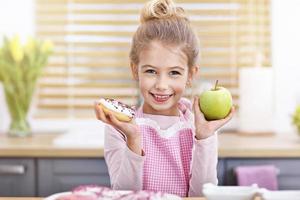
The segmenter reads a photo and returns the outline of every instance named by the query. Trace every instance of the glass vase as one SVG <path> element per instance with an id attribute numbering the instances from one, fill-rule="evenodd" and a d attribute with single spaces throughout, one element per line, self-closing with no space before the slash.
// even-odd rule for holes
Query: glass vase
<path id="1" fill-rule="evenodd" d="M 11 121 L 10 126 L 8 131 L 8 135 L 10 136 L 17 137 L 26 137 L 31 135 L 31 130 L 30 125 L 27 119 L 25 118 L 17 119 L 11 118 Z"/>
<path id="2" fill-rule="evenodd" d="M 28 90 L 29 88 L 26 89 L 18 92 L 14 86 L 10 85 L 11 86 L 4 85 L 4 90 L 6 101 L 8 108 L 11 120 L 9 128 L 8 133 L 9 136 L 20 137 L 24 137 L 29 136 L 32 134 L 30 125 L 27 117 L 32 95 L 28 96 L 29 91 Z"/>

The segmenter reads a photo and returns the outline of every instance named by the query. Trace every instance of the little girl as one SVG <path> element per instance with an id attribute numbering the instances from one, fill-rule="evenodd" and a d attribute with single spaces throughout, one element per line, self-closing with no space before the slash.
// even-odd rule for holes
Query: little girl
<path id="1" fill-rule="evenodd" d="M 198 97 L 194 97 L 193 105 L 186 99 L 182 97 L 186 88 L 189 87 L 198 70 L 197 62 L 199 51 L 199 43 L 182 8 L 175 6 L 172 0 L 153 0 L 146 4 L 141 13 L 141 23 L 133 37 L 130 54 L 131 68 L 134 78 L 138 83 L 143 99 L 143 103 L 136 111 L 135 119 L 128 123 L 119 121 L 111 114 L 105 115 L 101 107 L 95 106 L 97 118 L 106 124 L 104 154 L 108 167 L 113 189 L 124 190 L 146 190 L 166 192 L 182 196 L 202 196 L 202 185 L 209 182 L 217 184 L 217 138 L 216 131 L 231 119 L 234 112 L 233 107 L 230 114 L 225 119 L 212 121 L 206 121 L 199 108 Z"/>

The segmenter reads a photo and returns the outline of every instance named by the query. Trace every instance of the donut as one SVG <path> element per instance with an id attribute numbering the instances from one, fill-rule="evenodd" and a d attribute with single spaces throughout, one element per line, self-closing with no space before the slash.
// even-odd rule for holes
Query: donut
<path id="1" fill-rule="evenodd" d="M 109 113 L 111 113 L 120 121 L 126 122 L 130 122 L 134 116 L 135 115 L 135 111 L 132 108 L 125 104 L 121 102 L 114 99 L 108 98 L 101 98 L 98 103 L 98 104 L 103 110 L 106 115 Z"/>
<path id="2" fill-rule="evenodd" d="M 114 200 L 183 200 L 178 196 L 161 192 L 148 191 L 144 190 L 137 191 L 121 190 L 113 190 L 109 188 L 100 186 L 101 185 L 82 185 L 84 186 L 79 186 L 69 192 L 59 193 L 50 196 L 45 199 L 46 200 L 109 200 L 107 199 Z"/>

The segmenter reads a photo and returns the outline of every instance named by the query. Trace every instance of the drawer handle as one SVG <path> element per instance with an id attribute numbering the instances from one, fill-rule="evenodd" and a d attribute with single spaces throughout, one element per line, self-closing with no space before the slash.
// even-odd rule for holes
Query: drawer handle
<path id="1" fill-rule="evenodd" d="M 25 173 L 25 166 L 23 165 L 0 165 L 0 174 L 10 174 L 21 175 Z"/>

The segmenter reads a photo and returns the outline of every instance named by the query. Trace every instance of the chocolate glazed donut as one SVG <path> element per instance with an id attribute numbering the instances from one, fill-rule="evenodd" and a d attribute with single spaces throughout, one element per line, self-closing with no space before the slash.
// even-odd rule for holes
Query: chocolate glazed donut
<path id="1" fill-rule="evenodd" d="M 106 115 L 109 113 L 111 113 L 120 121 L 126 122 L 130 122 L 134 116 L 135 115 L 135 111 L 129 106 L 121 102 L 114 99 L 106 98 L 101 98 L 98 103 L 99 107 L 100 105 Z"/>

